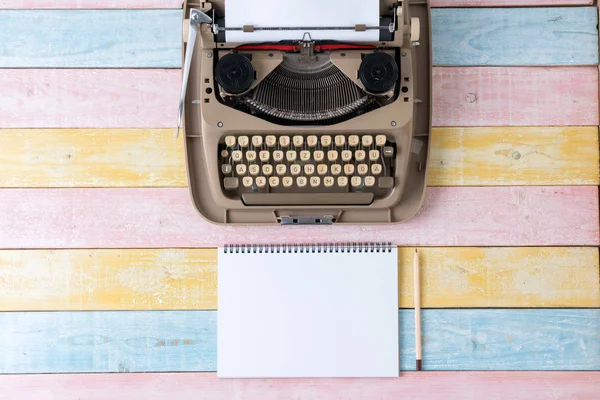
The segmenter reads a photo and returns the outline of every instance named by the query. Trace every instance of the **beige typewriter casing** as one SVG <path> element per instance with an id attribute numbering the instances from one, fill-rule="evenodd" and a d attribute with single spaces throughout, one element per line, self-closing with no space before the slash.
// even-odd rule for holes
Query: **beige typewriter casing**
<path id="1" fill-rule="evenodd" d="M 283 217 L 300 218 L 326 217 L 335 224 L 387 224 L 404 222 L 417 214 L 424 200 L 426 186 L 429 139 L 431 128 L 431 52 L 430 13 L 428 0 L 405 0 L 402 5 L 403 35 L 396 32 L 394 41 L 368 43 L 384 49 L 401 48 L 402 56 L 400 65 L 402 85 L 408 88 L 407 93 L 401 93 L 394 103 L 338 124 L 326 126 L 281 126 L 234 109 L 220 103 L 215 93 L 218 88 L 213 75 L 215 54 L 220 57 L 243 43 L 217 43 L 209 25 L 201 25 L 196 42 L 184 107 L 184 129 L 186 158 L 190 193 L 195 207 L 204 218 L 216 224 L 238 225 L 257 224 L 280 224 Z M 275 135 L 364 134 L 393 136 L 397 144 L 395 187 L 391 195 L 366 206 L 317 205 L 313 206 L 245 206 L 242 201 L 226 197 L 222 192 L 218 164 L 218 144 L 228 135 Z M 257 73 L 253 88 L 283 61 L 283 55 L 276 52 L 270 57 L 263 52 L 253 52 L 252 61 Z M 335 65 L 353 79 L 356 84 L 363 87 L 356 73 L 361 57 L 361 50 L 345 51 L 345 57 L 333 53 L 331 58 Z M 223 11 L 226 0 L 201 1 L 197 0 L 186 0 L 184 4 L 183 39 L 187 40 L 190 10 L 194 8 L 211 15 L 213 9 Z M 420 45 L 414 46 L 410 41 L 410 17 L 418 17 L 420 21 Z M 380 0 L 381 15 L 391 15 L 396 0 Z"/>

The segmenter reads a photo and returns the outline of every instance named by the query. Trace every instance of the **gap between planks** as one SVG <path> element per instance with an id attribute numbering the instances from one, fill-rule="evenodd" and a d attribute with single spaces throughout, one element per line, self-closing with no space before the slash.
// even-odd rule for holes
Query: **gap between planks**
<path id="1" fill-rule="evenodd" d="M 217 310 L 217 249 L 92 249 L 86 250 L 0 250 L 0 311 L 171 310 Z M 542 307 L 600 307 L 599 263 L 598 248 L 524 248 L 423 248 L 419 250 L 422 274 L 422 307 L 427 308 L 444 308 L 493 307 L 497 308 Z M 413 308 L 412 248 L 398 248 L 399 308 Z"/>

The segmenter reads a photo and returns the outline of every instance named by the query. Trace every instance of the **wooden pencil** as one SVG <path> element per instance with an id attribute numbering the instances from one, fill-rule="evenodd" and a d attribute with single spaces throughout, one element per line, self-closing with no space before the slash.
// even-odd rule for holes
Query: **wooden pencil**
<path id="1" fill-rule="evenodd" d="M 420 277 L 419 256 L 418 251 L 419 250 L 415 249 L 414 260 L 413 264 L 414 270 L 414 304 L 415 326 L 415 343 L 416 365 L 416 370 L 421 372 L 422 368 L 422 355 L 421 332 L 421 317 L 420 284 Z"/>

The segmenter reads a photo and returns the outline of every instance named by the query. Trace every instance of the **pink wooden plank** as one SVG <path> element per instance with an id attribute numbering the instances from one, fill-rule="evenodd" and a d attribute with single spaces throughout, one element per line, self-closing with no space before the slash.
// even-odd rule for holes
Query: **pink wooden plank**
<path id="1" fill-rule="evenodd" d="M 203 399 L 217 400 L 222 399 L 254 399 L 267 400 L 292 399 L 380 399 L 479 400 L 483 398 L 487 400 L 588 400 L 597 399 L 600 392 L 600 372 L 414 372 L 402 374 L 399 378 L 383 379 L 218 379 L 214 373 L 148 374 L 30 375 L 0 375 L 0 400 L 30 399 L 43 400 L 73 400 L 77 399 L 96 400 L 129 398 L 146 400 Z"/>
<path id="2" fill-rule="evenodd" d="M 177 70 L 142 69 L 134 70 L 90 69 L 6 69 L 0 75 L 0 127 L 13 128 L 37 128 L 64 127 L 81 128 L 152 127 L 159 128 L 176 126 L 181 71 Z"/>
<path id="3" fill-rule="evenodd" d="M 596 67 L 534 67 L 502 68 L 495 67 L 473 68 L 440 67 L 434 69 L 434 81 L 433 122 L 436 126 L 519 126 L 525 125 L 544 126 L 598 125 L 598 71 Z"/>
<path id="4" fill-rule="evenodd" d="M 390 241 L 397 245 L 468 246 L 600 245 L 598 187 L 450 187 L 446 188 L 430 188 L 423 210 L 418 216 L 405 224 L 373 226 L 271 227 L 222 227 L 205 222 L 193 208 L 187 188 L 125 189 L 4 189 L 0 191 L 0 248 L 136 248 L 213 247 L 225 244 L 252 243 L 283 243 L 369 241 Z"/>
<path id="5" fill-rule="evenodd" d="M 553 6 L 576 5 L 592 5 L 594 0 L 430 0 L 431 7 L 502 7 L 525 6 Z"/>
<path id="6" fill-rule="evenodd" d="M 108 9 L 112 8 L 119 9 L 143 9 L 158 8 L 162 9 L 175 8 L 182 8 L 183 0 L 59 0 L 0 0 L 0 9 Z"/>
<path id="7" fill-rule="evenodd" d="M 83 70 L 65 69 L 61 70 L 5 69 L 0 76 L 0 128 L 166 128 L 175 126 L 181 70 Z M 434 124 L 438 126 L 486 126 L 527 125 L 557 126 L 598 125 L 598 71 L 597 67 L 509 68 L 434 68 Z"/>

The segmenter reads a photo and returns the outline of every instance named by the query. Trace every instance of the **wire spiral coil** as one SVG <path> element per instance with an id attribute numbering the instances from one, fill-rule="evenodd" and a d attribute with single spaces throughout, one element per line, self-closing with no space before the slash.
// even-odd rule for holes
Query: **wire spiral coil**
<path id="1" fill-rule="evenodd" d="M 299 244 L 295 245 L 283 244 L 247 245 L 227 245 L 223 248 L 225 254 L 245 254 L 264 253 L 268 254 L 287 253 L 379 253 L 388 253 L 394 251 L 395 249 L 391 242 L 386 243 L 356 243 L 334 244 Z"/>

